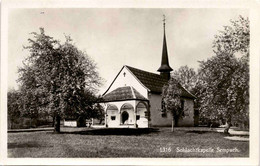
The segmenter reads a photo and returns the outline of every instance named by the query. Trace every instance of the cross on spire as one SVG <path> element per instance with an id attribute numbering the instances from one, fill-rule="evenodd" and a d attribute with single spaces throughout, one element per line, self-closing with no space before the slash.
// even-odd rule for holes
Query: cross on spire
<path id="1" fill-rule="evenodd" d="M 163 21 L 162 19 L 163 23 L 165 29 L 165 25 L 166 17 L 163 13 Z"/>
<path id="2" fill-rule="evenodd" d="M 166 19 L 164 14 L 163 17 L 163 21 L 162 19 L 164 28 L 163 41 L 162 55 L 161 64 L 161 65 L 159 69 L 156 71 L 159 71 L 161 75 L 169 80 L 170 78 L 170 73 L 173 69 L 171 68 L 169 64 L 168 57 L 167 47 L 166 40 L 165 27 L 165 23 Z"/>

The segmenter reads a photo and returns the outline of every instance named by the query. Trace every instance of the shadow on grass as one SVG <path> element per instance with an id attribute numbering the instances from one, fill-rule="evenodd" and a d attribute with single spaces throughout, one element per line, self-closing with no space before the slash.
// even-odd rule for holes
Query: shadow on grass
<path id="1" fill-rule="evenodd" d="M 192 130 L 190 131 L 186 131 L 186 133 L 192 133 L 199 134 L 214 133 L 218 133 L 224 136 L 236 136 L 245 137 L 249 137 L 249 135 L 241 134 L 233 134 L 221 132 L 217 132 L 213 130 L 209 131 L 204 131 L 196 130 Z"/>
<path id="2" fill-rule="evenodd" d="M 236 137 L 240 137 L 249 138 L 249 135 L 239 134 L 227 134 L 223 133 L 224 136 Z"/>
<path id="3" fill-rule="evenodd" d="M 201 131 L 191 130 L 193 131 L 188 131 L 185 133 L 194 133 L 199 134 L 212 133 L 214 131 Z"/>
<path id="4" fill-rule="evenodd" d="M 59 133 L 62 134 L 72 134 L 89 135 L 139 135 L 153 133 L 155 132 L 159 132 L 159 129 L 149 128 L 138 129 L 126 128 L 104 128 L 102 129 L 94 129 L 83 131 L 79 131 L 63 132 Z"/>
<path id="5" fill-rule="evenodd" d="M 26 143 L 21 144 L 19 143 L 8 143 L 8 149 L 21 148 L 33 148 L 48 147 L 53 147 L 51 146 L 42 145 L 36 142 L 28 142 Z"/>

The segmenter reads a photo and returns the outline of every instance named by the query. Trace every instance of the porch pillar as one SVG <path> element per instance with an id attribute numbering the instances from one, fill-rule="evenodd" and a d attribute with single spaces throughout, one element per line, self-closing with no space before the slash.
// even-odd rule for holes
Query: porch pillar
<path id="1" fill-rule="evenodd" d="M 136 115 L 136 108 L 134 106 L 134 128 L 137 128 L 137 124 Z"/>
<path id="2" fill-rule="evenodd" d="M 104 116 L 105 123 L 105 127 L 109 127 L 107 125 L 107 110 L 108 104 L 106 104 L 105 107 L 105 118 Z"/>

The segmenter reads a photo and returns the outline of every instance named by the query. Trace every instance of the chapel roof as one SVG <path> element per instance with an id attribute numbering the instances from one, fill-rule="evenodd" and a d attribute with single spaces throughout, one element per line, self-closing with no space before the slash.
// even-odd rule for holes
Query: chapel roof
<path id="1" fill-rule="evenodd" d="M 161 93 L 162 92 L 162 88 L 165 84 L 169 81 L 162 76 L 151 72 L 149 72 L 132 67 L 126 65 L 127 68 L 140 80 L 143 85 L 147 87 L 150 91 L 157 93 Z"/>
<path id="2" fill-rule="evenodd" d="M 111 101 L 115 101 L 130 100 L 149 100 L 147 99 L 142 95 L 134 88 L 130 86 L 126 86 L 124 87 L 120 87 L 110 92 L 103 96 L 103 100 L 107 102 Z"/>
<path id="3" fill-rule="evenodd" d="M 137 78 L 140 82 L 152 92 L 157 93 L 162 93 L 162 90 L 163 86 L 167 84 L 168 82 L 169 81 L 162 76 L 158 74 L 153 73 L 142 70 L 132 67 L 126 65 L 125 67 L 127 67 Z M 181 89 L 182 89 L 182 97 L 195 98 L 197 98 L 189 92 L 179 84 Z"/>

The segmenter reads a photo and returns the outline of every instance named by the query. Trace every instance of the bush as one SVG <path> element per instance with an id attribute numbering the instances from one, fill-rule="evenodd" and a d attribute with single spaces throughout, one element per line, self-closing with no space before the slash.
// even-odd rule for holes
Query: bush
<path id="1" fill-rule="evenodd" d="M 37 126 L 40 126 L 51 125 L 52 122 L 46 119 L 38 119 L 36 123 Z"/>
<path id="2" fill-rule="evenodd" d="M 22 118 L 17 119 L 10 121 L 12 120 L 8 119 L 8 129 L 22 129 L 35 128 L 37 127 L 46 125 L 51 126 L 51 124 L 52 122 L 48 120 L 42 119 L 32 119 L 24 117 Z"/>
<path id="3" fill-rule="evenodd" d="M 77 119 L 77 127 L 86 127 L 86 119 L 81 116 Z"/>
<path id="4" fill-rule="evenodd" d="M 11 119 L 13 120 L 8 119 L 8 129 L 23 129 L 30 128 L 30 119 L 28 118 L 18 118 L 16 119 Z"/>

